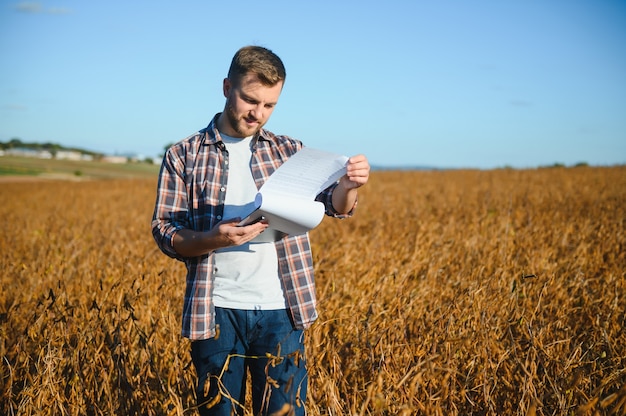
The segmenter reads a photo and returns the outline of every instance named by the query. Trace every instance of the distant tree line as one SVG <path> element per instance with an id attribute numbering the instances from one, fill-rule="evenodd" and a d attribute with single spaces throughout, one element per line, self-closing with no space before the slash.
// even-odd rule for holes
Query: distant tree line
<path id="1" fill-rule="evenodd" d="M 100 157 L 104 156 L 100 153 L 78 148 L 66 147 L 59 144 L 47 142 L 43 143 L 36 143 L 32 142 L 30 143 L 21 141 L 19 138 L 13 138 L 7 142 L 0 142 L 0 150 L 21 149 L 27 149 L 39 151 L 49 151 L 53 156 L 59 151 L 74 151 L 89 155 L 96 157 Z"/>

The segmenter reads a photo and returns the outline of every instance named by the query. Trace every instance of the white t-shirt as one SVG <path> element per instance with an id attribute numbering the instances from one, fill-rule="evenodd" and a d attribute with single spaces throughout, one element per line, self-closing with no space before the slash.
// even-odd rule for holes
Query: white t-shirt
<path id="1" fill-rule="evenodd" d="M 220 249 L 215 252 L 213 301 L 215 306 L 227 308 L 249 310 L 267 310 L 284 309 L 286 304 L 284 295 L 278 273 L 278 260 L 274 242 L 264 243 L 250 242 L 239 246 Z M 250 168 L 252 136 L 242 139 L 221 135 L 228 152 L 228 177 L 223 218 L 246 217 L 254 208 L 254 199 L 258 191 Z"/>

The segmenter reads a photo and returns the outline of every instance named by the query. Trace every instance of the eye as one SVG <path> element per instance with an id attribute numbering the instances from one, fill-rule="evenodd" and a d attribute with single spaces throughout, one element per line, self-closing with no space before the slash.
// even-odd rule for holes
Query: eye
<path id="1" fill-rule="evenodd" d="M 256 104 L 258 103 L 257 100 L 256 100 L 249 96 L 242 94 L 240 96 L 242 100 L 246 102 L 247 103 L 252 104 Z"/>

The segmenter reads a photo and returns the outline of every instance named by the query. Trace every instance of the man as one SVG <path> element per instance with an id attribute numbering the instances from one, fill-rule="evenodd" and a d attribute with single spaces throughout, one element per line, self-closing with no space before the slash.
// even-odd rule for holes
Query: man
<path id="1" fill-rule="evenodd" d="M 255 195 L 260 187 L 276 169 L 303 146 L 301 142 L 286 136 L 276 135 L 263 128 L 277 104 L 286 76 L 282 60 L 269 49 L 248 45 L 235 54 L 223 86 L 226 102 L 223 112 L 216 115 L 207 127 L 172 146 L 165 154 L 160 173 L 152 227 L 153 235 L 161 251 L 186 263 L 187 273 L 181 335 L 191 339 L 191 354 L 198 378 L 197 398 L 200 414 L 213 415 L 243 414 L 247 372 L 251 374 L 254 415 L 275 413 L 303 415 L 307 386 L 303 332 L 317 317 L 312 258 L 308 234 L 285 237 L 275 242 L 259 242 L 255 240 L 269 225 L 263 221 L 245 226 L 237 225 L 252 209 Z M 347 174 L 316 197 L 324 203 L 327 215 L 341 218 L 351 216 L 357 201 L 357 189 L 368 181 L 370 167 L 366 157 L 360 154 L 350 158 L 347 164 Z"/>

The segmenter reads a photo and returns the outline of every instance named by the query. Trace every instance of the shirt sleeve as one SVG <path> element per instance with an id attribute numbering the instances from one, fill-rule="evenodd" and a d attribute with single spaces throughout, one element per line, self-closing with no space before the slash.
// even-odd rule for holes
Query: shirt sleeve
<path id="1" fill-rule="evenodd" d="M 337 212 L 334 208 L 332 204 L 332 196 L 333 192 L 338 185 L 338 182 L 336 182 L 317 195 L 316 200 L 323 203 L 325 207 L 325 211 L 326 215 L 337 218 L 348 218 L 353 216 L 355 210 L 358 202 L 358 198 L 348 213 L 342 214 Z"/>
<path id="2" fill-rule="evenodd" d="M 180 230 L 184 228 L 190 228 L 188 216 L 189 209 L 186 189 L 184 164 L 180 155 L 176 152 L 176 148 L 169 148 L 165 155 L 161 167 L 158 181 L 156 201 L 151 226 L 153 236 L 160 250 L 170 257 L 183 261 L 183 257 L 176 252 L 173 246 L 173 236 Z"/>

